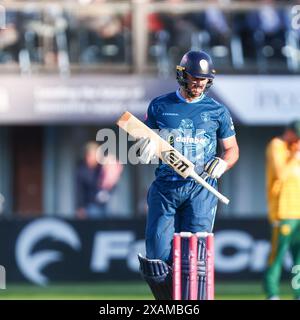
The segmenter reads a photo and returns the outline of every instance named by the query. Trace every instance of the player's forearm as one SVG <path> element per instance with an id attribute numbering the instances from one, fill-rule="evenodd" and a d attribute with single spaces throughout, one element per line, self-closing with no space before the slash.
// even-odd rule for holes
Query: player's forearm
<path id="1" fill-rule="evenodd" d="M 228 164 L 227 170 L 228 170 L 233 167 L 236 162 L 238 161 L 239 157 L 239 150 L 238 146 L 234 146 L 234 147 L 229 148 L 224 151 L 222 155 L 222 159 Z"/>

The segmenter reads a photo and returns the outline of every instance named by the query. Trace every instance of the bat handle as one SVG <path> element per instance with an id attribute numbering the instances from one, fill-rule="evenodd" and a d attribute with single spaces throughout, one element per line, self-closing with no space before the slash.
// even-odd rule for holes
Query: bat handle
<path id="1" fill-rule="evenodd" d="M 189 176 L 196 180 L 196 181 L 212 193 L 222 202 L 227 205 L 228 205 L 230 200 L 219 192 L 213 187 L 208 183 L 193 170 L 190 174 Z"/>

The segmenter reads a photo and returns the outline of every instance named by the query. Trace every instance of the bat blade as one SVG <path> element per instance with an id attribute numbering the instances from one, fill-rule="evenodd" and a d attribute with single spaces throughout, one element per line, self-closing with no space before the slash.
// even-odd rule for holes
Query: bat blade
<path id="1" fill-rule="evenodd" d="M 127 110 L 119 119 L 117 122 L 117 125 L 124 130 L 134 138 L 136 139 L 143 138 L 148 138 L 156 142 L 157 147 L 156 154 L 162 161 L 170 166 L 180 175 L 184 178 L 186 178 L 189 176 L 195 179 L 199 183 L 211 192 L 221 201 L 226 204 L 230 203 L 228 199 L 220 193 L 195 172 L 194 168 L 194 164 L 185 157 L 177 150 L 141 121 L 129 112 Z"/>
<path id="2" fill-rule="evenodd" d="M 148 138 L 154 141 L 158 147 L 156 151 L 156 155 L 165 163 L 169 165 L 180 175 L 186 179 L 194 169 L 194 164 L 187 159 L 178 151 L 174 148 L 166 141 L 141 121 L 134 116 L 129 112 L 125 112 L 120 118 L 117 122 L 117 125 L 130 134 L 133 138 L 138 139 L 143 137 Z"/>

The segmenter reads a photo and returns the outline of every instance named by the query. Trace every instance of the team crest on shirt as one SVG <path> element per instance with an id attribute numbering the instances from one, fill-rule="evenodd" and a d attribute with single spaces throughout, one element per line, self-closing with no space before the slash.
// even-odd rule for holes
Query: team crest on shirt
<path id="1" fill-rule="evenodd" d="M 210 121 L 210 114 L 207 112 L 202 112 L 200 116 L 203 121 L 206 122 Z"/>

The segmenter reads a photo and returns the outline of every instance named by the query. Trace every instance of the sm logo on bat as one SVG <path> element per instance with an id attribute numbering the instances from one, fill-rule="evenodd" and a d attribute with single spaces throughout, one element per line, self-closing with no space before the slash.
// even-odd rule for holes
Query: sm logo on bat
<path id="1" fill-rule="evenodd" d="M 187 163 L 182 159 L 178 156 L 174 150 L 166 150 L 168 151 L 163 151 L 161 154 L 162 160 L 173 167 L 175 169 L 183 174 L 185 173 L 185 172 L 189 167 L 188 163 Z"/>

